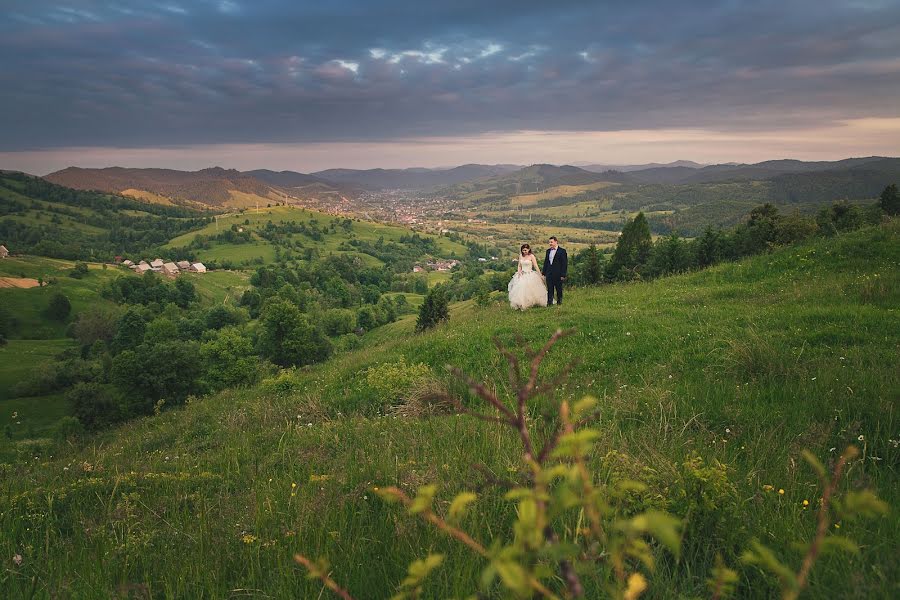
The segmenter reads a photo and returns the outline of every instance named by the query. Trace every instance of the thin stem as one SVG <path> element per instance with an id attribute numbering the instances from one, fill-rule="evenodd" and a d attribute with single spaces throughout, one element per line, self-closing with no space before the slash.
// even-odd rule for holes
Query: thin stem
<path id="1" fill-rule="evenodd" d="M 294 560 L 303 566 L 315 577 L 321 580 L 326 587 L 345 600 L 355 600 L 348 591 L 341 587 L 325 573 L 312 561 L 300 554 L 294 554 Z"/>

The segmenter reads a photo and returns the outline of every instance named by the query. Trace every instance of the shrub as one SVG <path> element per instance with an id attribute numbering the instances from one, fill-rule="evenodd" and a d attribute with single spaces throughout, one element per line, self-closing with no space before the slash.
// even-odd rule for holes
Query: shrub
<path id="1" fill-rule="evenodd" d="M 110 425 L 120 420 L 122 416 L 117 400 L 107 388 L 96 383 L 78 383 L 69 390 L 66 395 L 67 400 L 71 403 L 75 417 L 85 429 L 95 431 Z"/>
<path id="2" fill-rule="evenodd" d="M 400 400 L 407 399 L 409 392 L 418 384 L 424 380 L 434 377 L 430 367 L 422 363 L 408 364 L 401 358 L 400 362 L 386 363 L 368 368 L 365 372 L 366 385 L 372 390 L 378 400 L 383 404 L 393 404 Z"/>

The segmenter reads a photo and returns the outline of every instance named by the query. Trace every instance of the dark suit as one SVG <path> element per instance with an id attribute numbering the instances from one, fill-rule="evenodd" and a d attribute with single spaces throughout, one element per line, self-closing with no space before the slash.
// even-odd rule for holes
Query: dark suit
<path id="1" fill-rule="evenodd" d="M 558 247 L 551 265 L 550 256 L 551 249 L 548 249 L 546 253 L 542 271 L 546 279 L 548 294 L 548 299 L 547 306 L 551 305 L 553 301 L 554 289 L 556 292 L 557 304 L 561 304 L 563 295 L 563 278 L 567 277 L 567 253 L 562 247 Z"/>

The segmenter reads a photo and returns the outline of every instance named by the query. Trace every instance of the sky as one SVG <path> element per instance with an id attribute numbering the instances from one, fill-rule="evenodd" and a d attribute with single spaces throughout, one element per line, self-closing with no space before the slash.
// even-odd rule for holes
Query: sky
<path id="1" fill-rule="evenodd" d="M 522 0 L 71 0 L 3 0 L 0 31 L 0 167 L 44 174 L 67 166 L 272 169 L 309 172 L 326 168 L 431 167 L 471 163 L 577 163 L 636 164 L 687 159 L 703 163 L 752 162 L 780 158 L 831 160 L 853 156 L 900 155 L 900 3 L 895 0 L 618 1 Z"/>

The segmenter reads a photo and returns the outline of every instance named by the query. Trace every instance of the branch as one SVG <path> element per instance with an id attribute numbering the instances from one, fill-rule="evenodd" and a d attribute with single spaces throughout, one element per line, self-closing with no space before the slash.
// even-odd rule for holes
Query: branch
<path id="1" fill-rule="evenodd" d="M 821 550 L 821 545 L 827 534 L 829 520 L 831 499 L 839 483 L 844 468 L 847 462 L 858 454 L 858 450 L 853 446 L 849 446 L 835 464 L 830 482 L 826 480 L 824 476 L 820 477 L 824 490 L 817 517 L 817 529 L 816 534 L 804 558 L 796 579 L 796 589 L 784 595 L 786 599 L 794 600 L 807 585 L 809 574 Z"/>
<path id="2" fill-rule="evenodd" d="M 294 554 L 294 560 L 298 563 L 305 567 L 309 572 L 311 576 L 320 579 L 326 587 L 344 600 L 355 600 L 348 591 L 342 588 L 333 580 L 315 563 L 310 560 L 306 557 L 300 554 Z"/>

